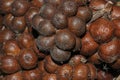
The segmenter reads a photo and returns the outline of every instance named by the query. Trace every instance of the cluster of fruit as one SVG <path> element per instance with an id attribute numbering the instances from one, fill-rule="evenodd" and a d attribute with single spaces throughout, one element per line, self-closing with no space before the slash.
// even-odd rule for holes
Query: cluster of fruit
<path id="1" fill-rule="evenodd" d="M 0 0 L 0 49 L 1 47 L 0 54 L 0 80 L 111 80 L 116 79 L 120 74 L 120 3 L 115 0 Z"/>

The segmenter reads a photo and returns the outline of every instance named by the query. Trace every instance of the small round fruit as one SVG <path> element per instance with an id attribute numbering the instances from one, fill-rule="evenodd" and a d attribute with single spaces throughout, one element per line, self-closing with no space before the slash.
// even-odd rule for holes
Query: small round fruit
<path id="1" fill-rule="evenodd" d="M 71 55 L 72 54 L 68 51 L 65 51 L 60 49 L 55 46 L 54 46 L 52 50 L 51 49 L 50 54 L 53 60 L 57 62 L 64 63 L 62 62 L 68 61 Z"/>
<path id="2" fill-rule="evenodd" d="M 32 5 L 36 7 L 41 8 L 41 7 L 45 2 L 45 0 L 32 0 L 31 3 Z"/>
<path id="3" fill-rule="evenodd" d="M 114 31 L 114 27 L 112 26 L 114 26 L 111 22 L 104 18 L 101 18 L 95 21 L 96 22 L 91 23 L 89 30 L 91 35 L 94 39 L 96 42 L 101 43 L 107 42 L 111 40 L 113 36 Z"/>
<path id="4" fill-rule="evenodd" d="M 41 16 L 46 19 L 51 19 L 55 13 L 56 8 L 51 4 L 49 3 L 45 3 L 40 9 L 40 16 Z"/>
<path id="5" fill-rule="evenodd" d="M 14 73 L 20 70 L 20 66 L 18 62 L 13 56 L 7 55 L 5 56 L 3 56 L 1 61 L 0 62 L 0 69 L 5 73 L 9 74 Z"/>
<path id="6" fill-rule="evenodd" d="M 21 50 L 19 57 L 19 62 L 24 69 L 30 69 L 34 68 L 37 64 L 38 58 L 36 54 L 33 50 L 29 48 L 30 49 L 25 49 Z"/>
<path id="7" fill-rule="evenodd" d="M 21 71 L 17 72 L 16 73 L 5 76 L 5 80 L 23 80 L 23 75 Z"/>
<path id="8" fill-rule="evenodd" d="M 120 49 L 120 45 L 118 44 L 120 44 L 118 39 L 113 39 L 113 40 L 107 43 L 101 44 L 99 49 L 99 53 L 98 53 L 100 57 L 102 60 L 103 61 L 107 63 L 112 63 L 117 60 L 118 57 L 120 53 L 119 51 Z"/>
<path id="9" fill-rule="evenodd" d="M 78 17 L 74 16 L 76 17 L 72 17 L 68 18 L 68 29 L 72 32 L 77 36 L 79 37 L 83 35 L 84 34 L 86 30 L 86 26 L 84 21 Z"/>
<path id="10" fill-rule="evenodd" d="M 84 80 L 88 80 L 89 69 L 87 65 L 85 64 L 80 63 L 80 64 L 74 67 L 73 71 L 73 75 L 72 80 L 81 80 L 79 79 Z"/>
<path id="11" fill-rule="evenodd" d="M 76 41 L 74 36 L 69 30 L 65 29 L 63 30 L 59 30 L 56 32 L 55 39 L 55 43 L 57 47 L 63 50 L 70 50 L 74 48 L 75 46 Z"/>
<path id="12" fill-rule="evenodd" d="M 73 73 L 72 69 L 73 70 L 71 66 L 69 64 L 65 64 L 61 66 L 57 69 L 56 73 L 58 78 L 58 79 L 62 77 L 63 78 L 59 80 L 71 80 L 72 78 L 72 71 Z"/>
<path id="13" fill-rule="evenodd" d="M 114 19 L 118 18 L 119 16 L 120 18 L 120 13 L 119 15 L 120 11 L 120 6 L 113 6 L 111 14 L 111 18 Z"/>
<path id="14" fill-rule="evenodd" d="M 88 7 L 79 7 L 77 13 L 77 15 L 76 16 L 80 18 L 86 22 L 88 22 L 92 17 L 92 10 Z"/>
<path id="15" fill-rule="evenodd" d="M 54 36 L 50 36 L 46 37 L 42 36 L 39 36 L 36 40 L 36 45 L 38 46 L 39 50 L 44 51 L 45 51 L 49 52 L 53 47 L 55 43 L 54 42 Z"/>
<path id="16" fill-rule="evenodd" d="M 44 67 L 47 72 L 51 73 L 55 73 L 58 67 L 58 65 L 52 60 L 50 56 L 46 56 L 44 60 Z"/>
<path id="17" fill-rule="evenodd" d="M 66 15 L 62 14 L 64 13 L 58 12 L 53 16 L 52 21 L 53 25 L 58 29 L 62 29 L 67 28 L 67 25 L 68 23 Z"/>
<path id="18" fill-rule="evenodd" d="M 66 2 L 65 0 L 61 6 L 61 11 L 67 16 L 72 16 L 76 15 L 78 6 L 77 7 L 77 3 L 71 0 L 66 0 Z"/>
<path id="19" fill-rule="evenodd" d="M 12 5 L 12 8 L 11 13 L 15 16 L 22 16 L 26 13 L 30 6 L 29 2 L 26 0 L 15 0 Z"/>
<path id="20" fill-rule="evenodd" d="M 39 27 L 37 27 L 37 31 L 43 36 L 51 36 L 56 33 L 56 32 L 55 28 L 49 20 L 43 20 L 45 21 L 41 21 L 39 25 Z"/>
<path id="21" fill-rule="evenodd" d="M 91 56 L 92 55 L 98 50 L 99 44 L 95 42 L 93 38 L 92 37 L 88 31 L 82 39 L 81 42 L 82 43 L 81 52 L 80 53 L 85 56 Z"/>
<path id="22" fill-rule="evenodd" d="M 38 69 L 36 68 L 31 70 L 25 71 L 22 72 L 23 76 L 23 79 L 26 80 L 41 80 L 41 76 Z"/>

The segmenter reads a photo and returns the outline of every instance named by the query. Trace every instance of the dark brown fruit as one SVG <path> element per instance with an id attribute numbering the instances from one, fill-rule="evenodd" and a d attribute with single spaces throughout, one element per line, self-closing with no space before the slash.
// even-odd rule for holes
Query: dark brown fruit
<path id="1" fill-rule="evenodd" d="M 5 73 L 9 74 L 14 73 L 20 70 L 20 66 L 16 59 L 12 56 L 8 55 L 1 58 L 3 59 L 0 61 L 0 69 Z"/>
<path id="2" fill-rule="evenodd" d="M 43 20 L 45 21 L 41 21 L 39 25 L 39 27 L 37 27 L 37 31 L 43 36 L 51 36 L 56 33 L 56 32 L 55 28 L 49 20 Z"/>
<path id="3" fill-rule="evenodd" d="M 49 51 L 53 48 L 54 44 L 54 36 L 45 37 L 43 36 L 39 36 L 36 40 L 36 45 L 38 46 L 39 50 L 44 51 Z"/>
<path id="4" fill-rule="evenodd" d="M 56 73 L 57 75 L 58 80 L 71 80 L 72 78 L 72 68 L 69 64 L 65 64 L 63 65 L 58 68 Z"/>
<path id="5" fill-rule="evenodd" d="M 95 10 L 99 10 L 104 8 L 105 7 L 106 1 L 104 0 L 91 0 L 90 3 L 90 7 Z"/>
<path id="6" fill-rule="evenodd" d="M 11 13 L 15 16 L 22 16 L 26 13 L 30 6 L 28 1 L 26 0 L 15 0 L 12 5 L 12 8 Z"/>
<path id="7" fill-rule="evenodd" d="M 47 72 L 51 73 L 55 73 L 58 68 L 58 65 L 52 60 L 50 56 L 46 56 L 44 60 L 44 68 L 45 68 Z"/>
<path id="8" fill-rule="evenodd" d="M 38 69 L 37 68 L 35 69 L 30 70 L 26 71 L 23 71 L 22 75 L 23 73 L 23 79 L 26 80 L 41 80 L 41 77 Z"/>
<path id="9" fill-rule="evenodd" d="M 93 80 L 97 79 L 97 71 L 96 67 L 92 64 L 91 63 L 87 63 L 87 65 L 89 69 L 89 79 L 91 80 Z"/>
<path id="10" fill-rule="evenodd" d="M 16 0 L 0 0 L 0 13 L 10 13 L 10 12 L 12 8 L 11 5 L 12 7 L 12 3 Z"/>
<path id="11" fill-rule="evenodd" d="M 42 80 L 57 80 L 57 76 L 58 75 L 54 74 L 45 73 L 44 75 L 43 73 Z"/>
<path id="12" fill-rule="evenodd" d="M 15 34 L 11 31 L 9 29 L 5 29 L 1 31 L 0 32 L 0 43 L 4 43 L 3 42 L 8 40 L 13 39 L 15 38 Z"/>
<path id="13" fill-rule="evenodd" d="M 72 16 L 76 15 L 78 6 L 77 7 L 77 3 L 71 0 L 66 0 L 66 2 L 65 0 L 61 6 L 61 11 L 67 16 Z"/>
<path id="14" fill-rule="evenodd" d="M 69 30 L 65 29 L 63 30 L 59 30 L 56 32 L 55 39 L 55 43 L 57 47 L 63 50 L 70 50 L 74 48 L 75 47 L 75 43 L 76 43 L 75 37 Z"/>
<path id="15" fill-rule="evenodd" d="M 91 56 L 92 55 L 98 50 L 99 44 L 97 44 L 91 36 L 89 32 L 87 32 L 84 37 L 83 37 L 81 41 L 82 41 L 82 45 L 81 52 L 80 53 L 85 56 Z"/>
<path id="16" fill-rule="evenodd" d="M 12 26 L 12 20 L 13 22 L 14 16 L 11 14 L 6 14 L 3 19 L 3 25 L 4 23 L 5 27 L 10 28 L 11 24 Z"/>
<path id="17" fill-rule="evenodd" d="M 32 22 L 32 18 L 37 14 L 39 13 L 39 8 L 34 7 L 30 7 L 28 11 L 26 12 L 25 16 L 26 22 L 28 26 L 31 26 Z"/>
<path id="18" fill-rule="evenodd" d="M 109 73 L 101 70 L 99 72 L 98 70 L 97 76 L 98 74 L 97 79 L 100 80 L 113 80 L 113 78 L 112 74 Z"/>
<path id="19" fill-rule="evenodd" d="M 42 8 L 40 7 L 44 4 L 45 0 L 32 0 L 31 2 L 33 6 L 40 8 Z"/>
<path id="20" fill-rule="evenodd" d="M 111 14 L 111 18 L 115 19 L 116 18 L 120 17 L 120 13 L 119 15 L 120 11 L 120 6 L 113 6 L 113 8 Z"/>
<path id="21" fill-rule="evenodd" d="M 76 17 L 70 17 L 68 20 L 68 29 L 72 32 L 77 36 L 79 37 L 84 34 L 86 30 L 85 29 L 86 25 L 85 27 L 85 22 L 81 19 L 80 18 L 75 16 Z"/>
<path id="22" fill-rule="evenodd" d="M 19 44 L 21 48 L 29 48 L 33 47 L 34 43 L 34 39 L 32 35 L 29 33 L 24 33 L 20 35 L 17 37 L 17 39 L 19 43 L 17 44 Z"/>
<path id="23" fill-rule="evenodd" d="M 62 29 L 66 28 L 68 23 L 67 18 L 63 13 L 59 12 L 58 12 L 53 16 L 52 21 L 53 25 L 58 29 Z"/>
<path id="24" fill-rule="evenodd" d="M 73 75 L 72 80 L 81 80 L 79 79 L 84 80 L 88 80 L 89 69 L 87 65 L 86 64 L 82 64 L 82 63 L 74 67 L 73 71 Z"/>
<path id="25" fill-rule="evenodd" d="M 120 44 L 118 39 L 113 39 L 113 40 L 107 43 L 105 43 L 101 45 L 100 46 L 99 51 L 99 55 L 102 60 L 103 61 L 107 63 L 111 63 L 117 60 L 118 57 L 120 53 L 119 51 L 120 49 L 120 45 L 118 44 Z"/>
<path id="26" fill-rule="evenodd" d="M 86 22 L 88 22 L 92 17 L 92 10 L 88 7 L 79 7 L 77 13 L 77 15 L 76 16 L 80 18 Z"/>
<path id="27" fill-rule="evenodd" d="M 29 48 L 30 49 L 25 49 L 21 50 L 21 52 L 19 58 L 19 62 L 24 69 L 30 69 L 34 68 L 37 64 L 37 62 L 38 58 L 36 54 L 33 50 Z"/>
<path id="28" fill-rule="evenodd" d="M 115 26 L 114 25 L 115 29 L 115 32 L 114 33 L 116 37 L 120 38 L 120 18 L 117 18 L 111 21 L 113 22 Z"/>
<path id="29" fill-rule="evenodd" d="M 17 72 L 16 73 L 5 76 L 5 80 L 23 80 L 23 75 L 21 71 Z"/>
<path id="30" fill-rule="evenodd" d="M 69 65 L 74 66 L 72 67 L 79 65 L 81 63 L 86 63 L 87 61 L 87 60 L 84 56 L 80 55 L 76 55 L 72 57 L 69 61 Z"/>
<path id="31" fill-rule="evenodd" d="M 52 58 L 52 59 L 58 62 L 63 63 L 65 61 L 69 60 L 69 59 L 71 55 L 72 54 L 68 51 L 65 51 L 58 48 L 54 46 L 52 50 L 51 49 L 50 54 Z"/>
<path id="32" fill-rule="evenodd" d="M 43 18 L 47 19 L 51 19 L 55 13 L 56 8 L 51 4 L 49 3 L 45 3 L 40 9 L 40 14 Z"/>
<path id="33" fill-rule="evenodd" d="M 18 44 L 16 40 L 7 40 L 3 45 L 3 49 L 6 54 L 6 55 L 10 55 L 14 57 L 18 57 L 20 53 L 20 46 L 19 48 Z"/>
<path id="34" fill-rule="evenodd" d="M 26 24 L 25 17 L 21 16 L 23 17 L 15 17 L 12 21 L 10 28 L 13 32 L 17 33 L 21 33 L 25 30 L 26 26 Z"/>
<path id="35" fill-rule="evenodd" d="M 111 40 L 113 36 L 114 30 L 114 29 L 113 25 L 114 27 L 113 23 L 112 23 L 106 19 L 102 18 L 99 19 L 92 23 L 89 29 L 91 35 L 94 39 L 96 42 L 101 43 L 107 42 Z"/>
<path id="36" fill-rule="evenodd" d="M 35 15 L 32 19 L 32 26 L 36 31 L 39 26 L 40 22 L 44 21 L 44 19 L 39 15 Z"/>

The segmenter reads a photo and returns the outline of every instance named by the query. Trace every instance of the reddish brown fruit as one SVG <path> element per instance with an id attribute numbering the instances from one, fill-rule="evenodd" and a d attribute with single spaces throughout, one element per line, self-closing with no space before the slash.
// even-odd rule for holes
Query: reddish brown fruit
<path id="1" fill-rule="evenodd" d="M 101 61 L 100 55 L 99 57 L 98 52 L 95 53 L 91 56 L 88 58 L 88 61 L 93 64 L 100 64 L 101 63 L 100 59 Z"/>
<path id="2" fill-rule="evenodd" d="M 89 79 L 91 80 L 93 80 L 97 79 L 97 71 L 96 67 L 92 64 L 91 63 L 87 63 L 87 65 L 89 69 Z"/>
<path id="3" fill-rule="evenodd" d="M 95 10 L 99 10 L 104 8 L 105 7 L 106 1 L 104 0 L 91 0 L 90 3 L 90 7 Z"/>
<path id="4" fill-rule="evenodd" d="M 1 12 L 0 13 L 10 13 L 10 12 L 12 8 L 12 3 L 16 0 L 1 0 L 0 3 L 0 10 Z"/>
<path id="5" fill-rule="evenodd" d="M 80 51 L 82 46 L 81 41 L 82 40 L 78 37 L 74 37 L 76 38 L 76 42 L 75 46 L 73 50 L 73 52 L 78 51 Z"/>
<path id="6" fill-rule="evenodd" d="M 54 62 L 53 61 L 50 56 L 46 56 L 44 60 L 44 68 L 45 68 L 47 72 L 51 73 L 55 73 L 57 69 L 59 66 Z"/>
<path id="7" fill-rule="evenodd" d="M 58 68 L 56 73 L 57 75 L 58 80 L 71 80 L 72 78 L 72 68 L 69 64 L 65 64 L 63 65 Z"/>
<path id="8" fill-rule="evenodd" d="M 33 6 L 40 8 L 41 8 L 41 7 L 44 3 L 45 0 L 32 0 L 31 2 Z"/>
<path id="9" fill-rule="evenodd" d="M 38 58 L 35 52 L 31 49 L 25 49 L 21 50 L 19 58 L 19 62 L 24 69 L 31 69 L 35 67 L 36 67 L 38 59 Z"/>
<path id="10" fill-rule="evenodd" d="M 45 72 L 46 72 L 46 71 L 44 67 L 44 60 L 40 61 L 38 63 L 38 69 L 41 75 Z"/>
<path id="11" fill-rule="evenodd" d="M 109 72 L 105 72 L 101 70 L 99 71 L 98 71 L 97 75 L 97 79 L 100 80 L 113 80 L 113 78 L 112 74 L 108 73 Z"/>
<path id="12" fill-rule="evenodd" d="M 80 53 L 85 56 L 91 56 L 92 55 L 98 50 L 99 44 L 96 43 L 92 37 L 89 32 L 87 32 L 84 37 L 83 37 L 81 41 L 82 43 L 81 52 Z"/>
<path id="13" fill-rule="evenodd" d="M 12 5 L 12 8 L 11 13 L 15 16 L 22 16 L 26 13 L 30 6 L 28 1 L 26 0 L 15 0 Z"/>
<path id="14" fill-rule="evenodd" d="M 113 40 L 107 43 L 102 44 L 99 49 L 99 55 L 102 60 L 103 61 L 107 63 L 111 63 L 117 60 L 118 57 L 120 53 L 119 51 L 120 49 L 120 45 L 118 44 L 120 44 L 118 39 L 113 39 Z"/>
<path id="15" fill-rule="evenodd" d="M 119 15 L 120 11 L 120 6 L 113 6 L 113 8 L 111 14 L 111 18 L 115 19 L 116 18 L 120 17 L 120 13 Z"/>
<path id="16" fill-rule="evenodd" d="M 69 62 L 69 65 L 74 66 L 72 67 L 79 65 L 81 63 L 86 63 L 87 61 L 87 60 L 84 56 L 80 55 L 76 55 L 72 57 Z"/>
<path id="17" fill-rule="evenodd" d="M 57 76 L 58 75 L 54 74 L 45 73 L 44 75 L 43 73 L 42 80 L 58 80 L 57 77 Z"/>
<path id="18" fill-rule="evenodd" d="M 114 26 L 111 22 L 104 18 L 101 18 L 92 23 L 89 29 L 91 35 L 94 39 L 96 42 L 101 43 L 107 42 L 111 40 L 113 36 L 114 31 L 114 27 L 112 26 Z"/>
<path id="19" fill-rule="evenodd" d="M 2 43 L 8 40 L 13 39 L 15 38 L 15 34 L 11 31 L 9 29 L 5 29 L 1 31 L 0 32 L 0 43 Z"/>
<path id="20" fill-rule="evenodd" d="M 114 69 L 120 69 L 120 59 L 116 59 L 118 60 L 110 66 Z"/>
<path id="21" fill-rule="evenodd" d="M 114 25 L 115 29 L 115 32 L 114 33 L 116 37 L 120 38 L 120 18 L 117 18 L 111 21 L 113 22 L 115 26 Z"/>
<path id="22" fill-rule="evenodd" d="M 14 57 L 18 57 L 20 53 L 20 46 L 19 48 L 18 44 L 16 40 L 7 40 L 3 45 L 3 49 L 6 54 L 9 55 L 13 56 Z"/>
<path id="23" fill-rule="evenodd" d="M 14 16 L 11 14 L 6 14 L 3 19 L 3 25 L 4 23 L 5 27 L 10 28 L 11 24 L 12 26 L 12 20 L 13 22 Z"/>
<path id="24" fill-rule="evenodd" d="M 35 15 L 32 19 L 32 26 L 36 31 L 39 26 L 40 22 L 44 21 L 44 19 L 39 15 Z"/>
<path id="25" fill-rule="evenodd" d="M 0 69 L 5 73 L 9 74 L 14 73 L 20 70 L 20 66 L 18 62 L 13 56 L 7 55 L 8 56 L 3 56 L 1 61 L 0 62 Z"/>
<path id="26" fill-rule="evenodd" d="M 25 17 L 21 16 L 23 17 L 16 17 L 12 20 L 10 28 L 13 32 L 17 33 L 21 33 L 25 30 L 26 26 L 26 24 Z"/>
<path id="27" fill-rule="evenodd" d="M 26 80 L 41 80 L 41 76 L 38 69 L 36 69 L 38 68 L 27 71 L 23 71 L 22 75 L 23 73 L 23 79 Z"/>
<path id="28" fill-rule="evenodd" d="M 72 77 L 73 75 L 72 80 L 81 80 L 79 79 L 84 80 L 88 80 L 89 69 L 87 65 L 86 64 L 82 64 L 82 63 L 74 67 L 73 72 L 73 74 Z"/>
<path id="29" fill-rule="evenodd" d="M 32 18 L 39 13 L 39 8 L 34 7 L 30 7 L 28 11 L 26 12 L 25 17 L 26 22 L 29 27 L 32 25 Z"/>
<path id="30" fill-rule="evenodd" d="M 17 72 L 16 73 L 5 76 L 5 80 L 23 80 L 23 75 L 21 71 Z"/>

